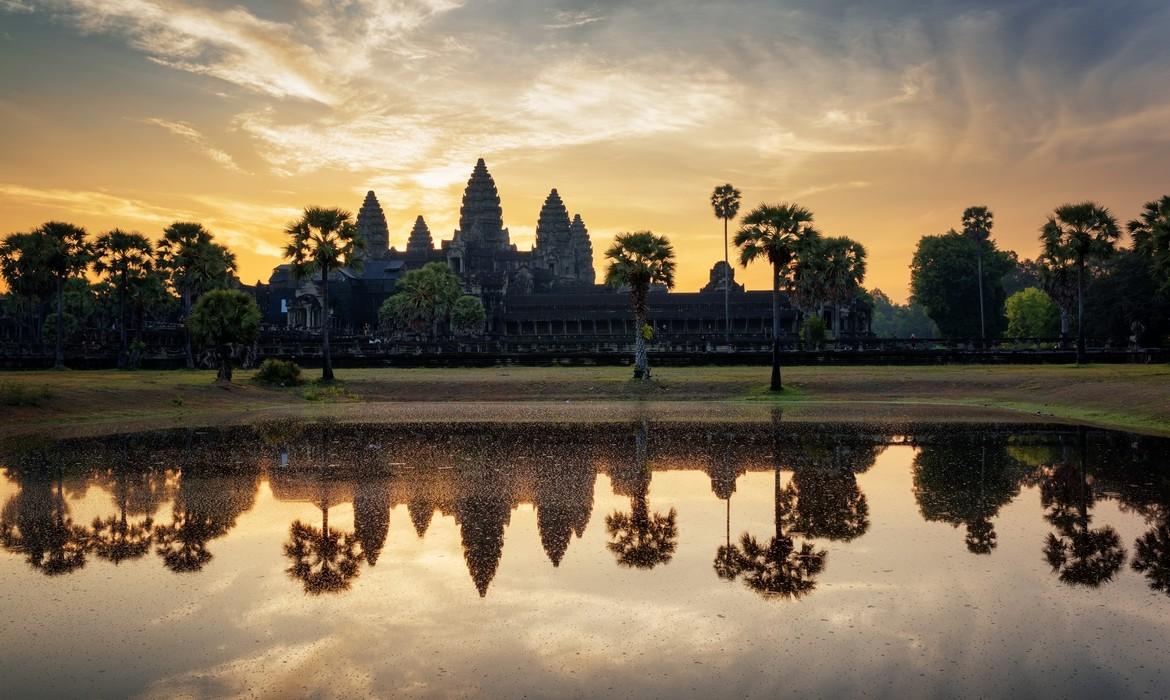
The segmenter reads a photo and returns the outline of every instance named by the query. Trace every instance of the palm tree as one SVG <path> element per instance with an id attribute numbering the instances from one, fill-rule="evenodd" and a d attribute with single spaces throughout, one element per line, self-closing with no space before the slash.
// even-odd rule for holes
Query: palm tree
<path id="1" fill-rule="evenodd" d="M 974 206 L 966 208 L 962 215 L 963 236 L 977 245 L 977 266 L 980 314 L 981 343 L 986 341 L 983 281 L 982 254 L 986 243 L 989 239 L 993 225 L 993 213 L 985 206 Z"/>
<path id="2" fill-rule="evenodd" d="M 1066 204 L 1057 208 L 1041 230 L 1041 241 L 1047 244 L 1050 240 L 1067 250 L 1075 264 L 1077 296 L 1077 317 L 1078 321 L 1076 359 L 1078 364 L 1082 364 L 1085 351 L 1084 307 L 1084 280 L 1086 267 L 1089 262 L 1103 260 L 1112 254 L 1120 234 L 1117 222 L 1108 209 L 1092 202 L 1085 202 L 1077 204 Z"/>
<path id="3" fill-rule="evenodd" d="M 1127 227 L 1132 237 L 1134 250 L 1149 262 L 1160 284 L 1160 291 L 1170 294 L 1170 194 L 1146 203 L 1139 218 L 1129 222 Z"/>
<path id="4" fill-rule="evenodd" d="M 74 522 L 69 512 L 69 505 L 63 494 L 62 475 L 57 469 L 55 493 L 52 481 L 43 473 L 33 474 L 22 480 L 20 492 L 11 498 L 0 513 L 0 546 L 14 553 L 23 554 L 31 567 L 47 576 L 67 574 L 84 567 L 90 547 L 88 528 Z"/>
<path id="5" fill-rule="evenodd" d="M 619 233 L 605 255 L 610 260 L 606 273 L 606 283 L 612 287 L 628 287 L 634 312 L 636 330 L 634 379 L 650 379 L 646 343 L 651 333 L 647 320 L 647 300 L 650 284 L 661 284 L 669 288 L 673 287 L 676 263 L 673 246 L 667 238 L 648 231 L 639 231 L 630 233 Z"/>
<path id="6" fill-rule="evenodd" d="M 741 198 L 741 192 L 729 183 L 715 187 L 711 197 L 711 203 L 716 217 L 724 222 L 724 245 L 725 249 L 724 288 L 725 326 L 727 339 L 729 340 L 731 331 L 729 305 L 730 271 L 728 237 L 728 227 L 729 221 L 735 218 L 739 209 Z"/>
<path id="7" fill-rule="evenodd" d="M 224 246 L 214 243 L 212 235 L 200 223 L 186 222 L 175 222 L 166 228 L 156 250 L 156 264 L 159 270 L 165 273 L 170 286 L 181 299 L 183 319 L 187 318 L 199 296 L 205 292 L 228 286 L 236 268 L 236 256 Z M 186 365 L 188 369 L 194 369 L 194 357 L 190 332 L 184 322 Z"/>
<path id="8" fill-rule="evenodd" d="M 133 288 L 141 284 L 153 271 L 153 246 L 146 237 L 138 233 L 129 233 L 116 228 L 99 236 L 94 244 L 94 271 L 100 275 L 105 275 L 115 291 L 118 302 L 119 350 L 118 367 L 125 368 L 128 364 L 129 351 L 128 347 L 126 305 Z"/>
<path id="9" fill-rule="evenodd" d="M 30 336 L 38 341 L 42 338 L 44 302 L 54 293 L 55 281 L 47 266 L 51 248 L 48 238 L 38 232 L 11 233 L 0 242 L 0 273 L 8 287 L 12 299 L 22 299 L 20 306 L 27 310 L 27 319 Z M 21 337 L 24 327 L 20 326 Z"/>
<path id="10" fill-rule="evenodd" d="M 773 283 L 772 308 L 773 314 L 772 333 L 773 337 L 771 391 L 782 391 L 780 364 L 780 298 L 781 282 L 789 279 L 792 267 L 802 246 L 807 246 L 820 236 L 813 226 L 813 216 L 810 211 L 796 204 L 783 203 L 778 205 L 761 205 L 745 216 L 741 226 L 734 239 L 734 243 L 740 250 L 740 263 L 745 266 L 758 259 L 766 259 L 773 266 Z"/>
<path id="11" fill-rule="evenodd" d="M 1066 347 L 1069 328 L 1069 320 L 1077 301 L 1078 293 L 1075 264 L 1068 249 L 1061 243 L 1058 230 L 1045 227 L 1041 234 L 1042 250 L 1038 258 L 1041 286 L 1058 307 L 1060 315 L 1060 336 L 1062 349 Z"/>
<path id="12" fill-rule="evenodd" d="M 825 238 L 824 245 L 826 284 L 827 295 L 833 306 L 833 331 L 835 340 L 839 339 L 841 326 L 840 321 L 841 307 L 853 299 L 858 292 L 866 274 L 866 251 L 863 245 L 847 237 Z"/>
<path id="13" fill-rule="evenodd" d="M 328 522 L 328 505 L 321 503 L 322 525 L 319 529 L 296 519 L 290 526 L 290 539 L 284 546 L 285 555 L 293 562 L 286 573 L 302 582 L 306 593 L 311 594 L 332 593 L 346 590 L 357 575 L 362 558 L 357 537 L 352 534 L 330 528 Z"/>
<path id="14" fill-rule="evenodd" d="M 65 369 L 63 347 L 64 327 L 63 318 L 64 290 L 67 280 L 84 272 L 91 260 L 91 251 L 86 239 L 86 229 L 67 223 L 53 221 L 42 225 L 35 233 L 44 236 L 48 245 L 48 256 L 45 265 L 54 278 L 56 297 L 55 369 Z"/>
<path id="15" fill-rule="evenodd" d="M 334 208 L 309 207 L 305 209 L 302 218 L 288 225 L 286 232 L 291 238 L 285 249 L 285 256 L 291 260 L 291 266 L 294 277 L 299 278 L 318 273 L 322 298 L 322 342 L 323 358 L 322 381 L 329 382 L 334 380 L 329 341 L 330 328 L 329 277 L 331 272 L 344 266 L 355 267 L 360 264 L 364 243 L 349 212 Z"/>

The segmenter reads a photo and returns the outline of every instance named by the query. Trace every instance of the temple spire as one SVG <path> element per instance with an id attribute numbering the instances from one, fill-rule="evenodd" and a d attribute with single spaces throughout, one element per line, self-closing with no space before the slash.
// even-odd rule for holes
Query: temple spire
<path id="1" fill-rule="evenodd" d="M 422 215 L 418 215 L 410 234 L 406 249 L 408 253 L 424 252 L 428 252 L 434 249 L 433 239 L 426 223 Z"/>
<path id="2" fill-rule="evenodd" d="M 385 257 L 389 250 L 389 232 L 386 218 L 374 192 L 369 190 L 359 211 L 356 223 L 359 235 L 364 239 L 366 248 L 366 256 L 372 259 L 380 259 Z"/>
<path id="3" fill-rule="evenodd" d="M 505 248 L 509 243 L 508 232 L 503 227 L 500 199 L 494 180 L 488 171 L 484 158 L 479 158 L 474 168 L 464 193 L 460 210 L 459 229 L 456 233 L 455 240 L 486 243 Z"/>

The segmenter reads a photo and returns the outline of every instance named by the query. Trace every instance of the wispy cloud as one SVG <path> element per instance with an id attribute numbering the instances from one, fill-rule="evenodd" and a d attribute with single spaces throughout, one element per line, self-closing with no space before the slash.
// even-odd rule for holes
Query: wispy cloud
<path id="1" fill-rule="evenodd" d="M 553 21 L 543 26 L 548 29 L 567 29 L 581 27 L 606 20 L 604 16 L 591 11 L 559 11 L 554 14 Z"/>
<path id="2" fill-rule="evenodd" d="M 160 118 L 150 118 L 145 120 L 145 123 L 160 127 L 184 139 L 194 145 L 204 154 L 227 169 L 237 172 L 242 172 L 241 168 L 237 165 L 232 156 L 224 151 L 207 144 L 204 135 L 189 123 L 172 121 Z"/>

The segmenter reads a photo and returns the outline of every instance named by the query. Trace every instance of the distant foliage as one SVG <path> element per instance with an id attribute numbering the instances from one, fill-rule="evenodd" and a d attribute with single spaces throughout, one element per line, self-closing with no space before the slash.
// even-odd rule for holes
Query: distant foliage
<path id="1" fill-rule="evenodd" d="M 301 376 L 301 369 L 296 362 L 272 358 L 268 358 L 261 363 L 254 378 L 256 382 L 277 386 L 297 386 L 304 382 Z"/>
<path id="2" fill-rule="evenodd" d="M 1029 288 L 1009 296 L 1005 304 L 1006 315 L 1008 323 L 1006 337 L 1013 338 L 1053 337 L 1060 331 L 1060 313 L 1058 307 L 1045 292 L 1037 288 Z"/>
<path id="3" fill-rule="evenodd" d="M 462 295 L 459 277 L 444 262 L 432 262 L 419 269 L 408 271 L 398 282 L 396 292 L 384 302 L 379 311 L 379 322 L 384 332 L 391 333 L 406 331 L 432 338 L 439 337 L 445 325 L 454 326 L 453 314 L 455 307 L 463 298 L 478 299 Z M 463 302 L 462 314 L 471 311 L 470 302 Z"/>
<path id="4" fill-rule="evenodd" d="M 896 304 L 884 293 L 880 289 L 876 289 L 870 294 L 871 308 L 871 330 L 878 338 L 896 338 L 900 339 L 919 338 L 936 338 L 940 335 L 937 325 L 930 318 L 922 306 L 912 302 L 905 304 Z"/>

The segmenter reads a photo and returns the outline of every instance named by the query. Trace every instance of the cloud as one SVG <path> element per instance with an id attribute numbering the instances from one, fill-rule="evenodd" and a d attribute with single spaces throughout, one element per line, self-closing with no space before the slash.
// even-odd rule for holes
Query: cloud
<path id="1" fill-rule="evenodd" d="M 559 11 L 554 14 L 554 21 L 543 26 L 548 29 L 567 29 L 585 26 L 606 20 L 604 16 L 596 14 L 590 11 Z"/>
<path id="2" fill-rule="evenodd" d="M 144 119 L 145 123 L 160 127 L 188 141 L 198 147 L 198 149 L 214 161 L 231 171 L 242 172 L 230 154 L 208 145 L 202 133 L 186 122 L 178 122 L 157 118 Z"/>

